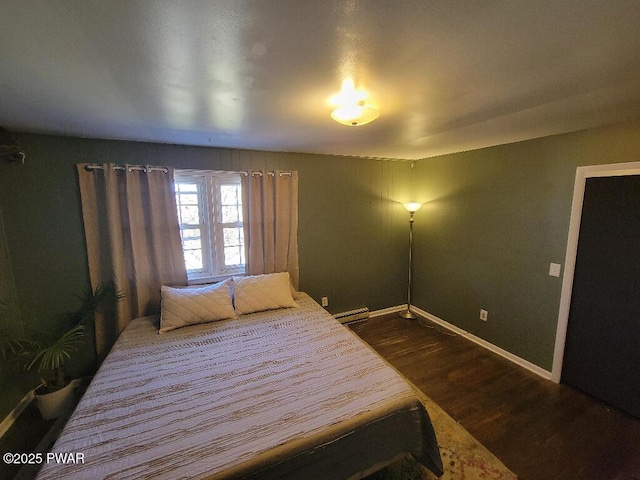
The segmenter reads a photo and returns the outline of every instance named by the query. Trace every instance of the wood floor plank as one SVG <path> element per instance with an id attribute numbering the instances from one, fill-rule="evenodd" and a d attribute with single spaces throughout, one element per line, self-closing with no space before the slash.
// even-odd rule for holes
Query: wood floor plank
<path id="1" fill-rule="evenodd" d="M 352 324 L 351 328 L 419 388 L 524 480 L 640 480 L 640 420 L 564 384 L 559 385 L 544 379 L 473 343 L 425 320 L 413 321 L 390 315 Z"/>

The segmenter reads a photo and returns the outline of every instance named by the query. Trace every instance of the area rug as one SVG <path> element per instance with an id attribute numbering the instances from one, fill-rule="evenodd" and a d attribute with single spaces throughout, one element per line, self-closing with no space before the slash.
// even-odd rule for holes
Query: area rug
<path id="1" fill-rule="evenodd" d="M 517 476 L 507 468 L 492 454 L 435 403 L 414 386 L 422 402 L 425 406 L 433 423 L 443 463 L 444 473 L 439 479 L 443 480 L 518 480 Z M 437 480 L 436 476 L 411 458 L 406 458 L 367 477 L 366 480 Z"/>

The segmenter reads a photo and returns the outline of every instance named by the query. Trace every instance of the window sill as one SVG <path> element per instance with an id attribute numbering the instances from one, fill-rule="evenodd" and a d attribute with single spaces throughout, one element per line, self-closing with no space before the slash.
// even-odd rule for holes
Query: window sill
<path id="1" fill-rule="evenodd" d="M 217 283 L 234 277 L 241 276 L 245 276 L 245 272 L 240 272 L 236 273 L 209 277 L 201 277 L 189 279 L 187 283 L 189 285 L 201 285 L 213 283 Z"/>

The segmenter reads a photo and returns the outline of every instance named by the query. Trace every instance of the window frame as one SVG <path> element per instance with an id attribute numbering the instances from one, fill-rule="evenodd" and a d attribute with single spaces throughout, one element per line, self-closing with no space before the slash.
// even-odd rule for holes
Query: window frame
<path id="1" fill-rule="evenodd" d="M 178 187 L 178 183 L 199 183 L 198 194 L 199 218 L 201 229 L 202 269 L 194 270 L 187 270 L 188 284 L 198 284 L 219 281 L 232 276 L 245 274 L 245 263 L 238 266 L 226 266 L 224 259 L 224 238 L 223 231 L 224 227 L 243 228 L 242 193 L 240 196 L 238 206 L 240 219 L 235 223 L 222 223 L 222 201 L 221 186 L 227 184 L 241 185 L 241 172 L 236 172 L 208 170 L 174 169 L 174 183 L 176 187 L 176 195 L 177 213 L 181 231 L 187 229 L 200 228 L 194 224 L 182 224 L 178 211 L 180 207 Z M 240 258 L 246 260 L 243 250 Z M 181 243 L 184 253 L 184 247 L 181 234 Z M 244 248 L 244 240 L 241 244 Z"/>

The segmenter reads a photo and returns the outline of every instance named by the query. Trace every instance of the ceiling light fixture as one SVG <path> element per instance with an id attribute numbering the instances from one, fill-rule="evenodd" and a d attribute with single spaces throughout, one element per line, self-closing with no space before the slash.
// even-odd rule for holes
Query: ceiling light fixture
<path id="1" fill-rule="evenodd" d="M 335 95 L 331 98 L 331 102 L 335 108 L 331 113 L 331 117 L 338 123 L 349 126 L 360 126 L 371 122 L 379 117 L 379 111 L 371 105 L 366 103 L 367 94 L 363 89 L 356 90 L 353 80 L 349 78 L 343 81 L 341 92 Z"/>
<path id="2" fill-rule="evenodd" d="M 331 117 L 338 123 L 349 126 L 360 126 L 371 122 L 379 117 L 379 111 L 373 107 L 366 105 L 364 101 L 360 101 L 354 104 L 348 104 L 342 105 L 337 108 L 331 113 Z"/>

